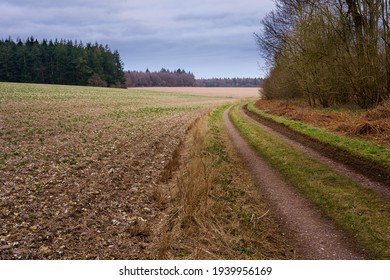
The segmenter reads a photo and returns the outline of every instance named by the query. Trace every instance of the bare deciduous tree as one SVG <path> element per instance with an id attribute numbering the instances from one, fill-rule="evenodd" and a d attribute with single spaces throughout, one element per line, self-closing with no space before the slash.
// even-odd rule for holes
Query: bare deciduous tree
<path id="1" fill-rule="evenodd" d="M 279 98 L 304 97 L 312 104 L 318 102 L 325 107 L 340 103 L 353 102 L 364 108 L 369 108 L 388 98 L 390 89 L 390 61 L 389 0 L 277 0 L 275 10 L 268 14 L 262 22 L 263 31 L 254 35 L 262 55 L 266 58 L 272 69 L 264 84 L 264 95 L 269 98 Z"/>

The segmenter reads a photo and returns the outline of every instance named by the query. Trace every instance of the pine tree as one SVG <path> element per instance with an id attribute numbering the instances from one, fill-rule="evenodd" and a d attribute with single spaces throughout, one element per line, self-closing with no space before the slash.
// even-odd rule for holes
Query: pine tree
<path id="1" fill-rule="evenodd" d="M 25 42 L 19 39 L 15 42 L 10 38 L 4 40 L 0 40 L 0 81 L 19 82 L 48 83 L 63 84 L 86 85 L 90 82 L 94 85 L 99 86 L 125 86 L 125 81 L 122 62 L 118 51 L 112 52 L 108 46 L 103 47 L 97 43 L 93 44 L 89 43 L 84 47 L 82 42 L 78 43 L 70 40 L 60 40 L 51 41 L 43 40 L 40 42 L 33 37 L 29 37 Z"/>

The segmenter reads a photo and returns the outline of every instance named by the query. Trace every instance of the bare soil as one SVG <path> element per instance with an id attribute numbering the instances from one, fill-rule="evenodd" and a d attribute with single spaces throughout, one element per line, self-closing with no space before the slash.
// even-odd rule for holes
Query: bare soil
<path id="1" fill-rule="evenodd" d="M 170 92 L 177 93 L 185 95 L 192 95 L 210 97 L 217 97 L 229 99 L 257 98 L 259 98 L 259 88 L 249 87 L 251 88 L 247 88 L 239 87 L 241 88 L 223 87 L 217 87 L 213 88 L 205 87 L 148 87 L 144 88 L 137 88 L 139 89 L 152 91 L 163 92 Z"/>
<path id="2" fill-rule="evenodd" d="M 122 90 L 76 87 L 11 84 L 0 84 L 0 127 L 0 259 L 146 259 L 155 258 L 149 248 L 151 243 L 155 242 L 156 234 L 153 230 L 163 217 L 161 212 L 166 206 L 157 184 L 172 160 L 173 153 L 186 136 L 187 129 L 199 115 L 220 102 L 219 100 L 172 96 L 164 94 Z"/>
<path id="3" fill-rule="evenodd" d="M 178 182 L 189 182 L 196 187 L 203 177 L 193 181 L 187 174 L 186 165 L 191 164 L 196 170 L 203 166 L 179 156 L 195 145 L 184 143 L 199 117 L 215 107 L 232 99 L 252 96 L 257 96 L 257 89 L 250 89 L 251 93 L 241 94 L 247 89 L 206 89 L 166 89 L 167 93 L 143 89 L 122 90 L 44 85 L 0 83 L 0 259 L 154 259 L 158 258 L 233 259 L 262 258 L 293 259 L 299 256 L 294 247 L 280 229 L 280 224 L 269 211 L 267 204 L 260 203 L 261 194 L 256 191 L 250 178 L 237 160 L 231 157 L 230 169 L 224 171 L 231 182 L 227 190 L 214 187 L 209 193 L 212 197 L 200 201 L 201 205 L 208 203 L 206 208 L 193 207 L 198 224 L 190 228 L 191 221 L 178 214 L 180 209 L 188 209 L 188 204 L 177 203 L 172 187 L 177 187 Z M 163 226 L 172 224 L 177 231 L 162 232 Z M 175 177 L 176 170 L 182 170 L 184 177 Z M 210 162 L 206 156 L 201 162 Z M 210 165 L 211 174 L 216 171 Z"/>

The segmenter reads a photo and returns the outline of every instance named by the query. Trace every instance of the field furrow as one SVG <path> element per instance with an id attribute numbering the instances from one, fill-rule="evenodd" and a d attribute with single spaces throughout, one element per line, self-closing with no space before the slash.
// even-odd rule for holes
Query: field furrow
<path id="1" fill-rule="evenodd" d="M 226 98 L 213 98 L 184 95 L 176 93 L 163 93 L 147 91 L 0 83 L 0 221 L 0 259 L 140 259 L 151 258 L 148 248 L 154 237 L 153 227 L 160 219 L 161 209 L 165 207 L 157 186 L 161 173 L 172 158 L 172 154 L 185 137 L 187 129 L 197 117 L 217 104 L 226 102 Z"/>

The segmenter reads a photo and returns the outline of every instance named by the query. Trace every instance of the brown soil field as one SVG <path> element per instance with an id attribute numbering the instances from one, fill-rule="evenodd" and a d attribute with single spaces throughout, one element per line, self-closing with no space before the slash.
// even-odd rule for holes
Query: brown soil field
<path id="1" fill-rule="evenodd" d="M 278 222 L 269 211 L 246 171 L 237 160 L 232 149 L 223 153 L 224 167 L 214 168 L 219 161 L 207 153 L 208 140 L 200 141 L 198 135 L 192 142 L 187 140 L 201 123 L 205 124 L 212 108 L 227 103 L 232 99 L 258 97 L 257 89 L 171 89 L 113 89 L 66 86 L 0 83 L 0 259 L 126 259 L 187 258 L 204 259 L 297 258 L 295 247 L 281 230 Z M 198 194 L 193 197 L 190 185 L 199 191 L 198 184 L 203 184 L 207 176 L 209 190 L 204 200 L 198 200 Z M 201 139 L 208 138 L 207 124 Z M 195 147 L 199 156 L 188 156 Z M 183 198 L 184 189 L 188 189 L 189 194 Z M 215 153 L 219 154 L 223 148 L 216 148 Z M 229 145 L 225 135 L 223 143 Z M 215 131 L 223 131 L 222 126 Z M 206 171 L 211 173 L 205 177 Z"/>
<path id="2" fill-rule="evenodd" d="M 215 87 L 156 87 L 148 87 L 146 88 L 136 88 L 138 89 L 161 92 L 169 92 L 190 95 L 202 96 L 213 97 L 222 97 L 235 99 L 250 98 L 259 98 L 259 88 L 247 88 Z"/>
<path id="3" fill-rule="evenodd" d="M 139 259 L 152 258 L 147 245 L 153 242 L 153 229 L 160 220 L 162 203 L 158 186 L 160 179 L 174 152 L 185 137 L 188 127 L 202 114 L 218 104 L 226 102 L 225 98 L 211 98 L 135 90 L 127 90 L 23 84 L 0 83 L 0 259 Z"/>

